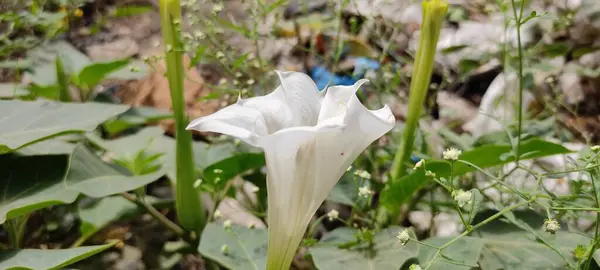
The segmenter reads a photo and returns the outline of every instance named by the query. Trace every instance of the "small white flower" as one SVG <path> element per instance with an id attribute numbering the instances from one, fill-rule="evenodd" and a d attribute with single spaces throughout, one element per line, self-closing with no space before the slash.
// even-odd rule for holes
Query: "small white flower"
<path id="1" fill-rule="evenodd" d="M 202 179 L 198 179 L 194 182 L 193 187 L 197 189 L 202 183 Z"/>
<path id="2" fill-rule="evenodd" d="M 413 169 L 416 170 L 424 165 L 424 160 L 422 159 L 420 159 L 415 165 Z"/>
<path id="3" fill-rule="evenodd" d="M 371 174 L 368 172 L 364 170 L 356 170 L 354 173 L 355 175 L 360 177 L 364 179 L 371 179 Z"/>
<path id="4" fill-rule="evenodd" d="M 398 233 L 397 238 L 398 240 L 403 246 L 407 244 L 410 239 L 410 236 L 407 229 L 404 229 L 404 230 Z"/>
<path id="5" fill-rule="evenodd" d="M 339 212 L 337 210 L 333 209 L 327 214 L 327 216 L 329 221 L 332 221 L 338 218 L 339 216 Z"/>
<path id="6" fill-rule="evenodd" d="M 409 270 L 423 270 L 423 269 L 420 265 L 416 264 L 412 264 L 409 268 Z"/>
<path id="7" fill-rule="evenodd" d="M 547 232 L 551 234 L 555 234 L 559 229 L 560 231 L 560 225 L 557 220 L 553 219 L 546 219 L 544 223 L 544 230 Z"/>
<path id="8" fill-rule="evenodd" d="M 220 169 L 215 169 L 214 168 L 213 173 L 217 174 L 221 174 L 223 171 Z"/>
<path id="9" fill-rule="evenodd" d="M 365 198 L 370 197 L 368 196 L 372 195 L 373 191 L 368 188 L 370 187 L 364 186 L 363 187 L 359 187 L 359 190 L 358 195 Z"/>
<path id="10" fill-rule="evenodd" d="M 238 78 L 242 77 L 243 74 L 241 72 L 237 72 L 236 71 L 235 76 Z"/>
<path id="11" fill-rule="evenodd" d="M 220 51 L 218 51 L 215 56 L 217 59 L 221 59 L 225 57 L 224 53 Z"/>
<path id="12" fill-rule="evenodd" d="M 443 158 L 447 160 L 458 160 L 459 156 L 461 155 L 462 151 L 455 148 L 451 148 L 446 150 L 443 152 Z"/>
<path id="13" fill-rule="evenodd" d="M 429 170 L 425 171 L 425 176 L 433 178 L 437 177 L 436 176 L 436 174 Z"/>
<path id="14" fill-rule="evenodd" d="M 225 220 L 223 223 L 223 227 L 226 229 L 230 229 L 232 224 L 232 221 L 228 219 L 229 220 Z"/>
<path id="15" fill-rule="evenodd" d="M 351 170 L 352 168 L 352 166 L 349 166 L 346 170 L 347 172 Z"/>
<path id="16" fill-rule="evenodd" d="M 248 85 L 252 85 L 256 82 L 255 81 L 254 79 L 250 79 L 246 81 L 246 84 Z"/>
<path id="17" fill-rule="evenodd" d="M 251 187 L 251 192 L 254 193 L 258 192 L 260 189 L 260 188 L 256 186 L 252 186 L 254 187 Z"/>
<path id="18" fill-rule="evenodd" d="M 225 244 L 221 246 L 221 253 L 227 255 L 229 250 L 228 245 Z"/>
<path id="19" fill-rule="evenodd" d="M 215 210 L 214 214 L 213 215 L 214 219 L 219 219 L 223 217 L 223 215 L 221 211 L 219 210 Z"/>
<path id="20" fill-rule="evenodd" d="M 471 191 L 465 191 L 461 189 L 462 190 L 454 191 L 453 194 L 454 199 L 459 206 L 462 207 L 469 203 L 470 203 L 472 194 L 471 195 Z"/>
<path id="21" fill-rule="evenodd" d="M 218 13 L 222 11 L 223 10 L 223 6 L 219 4 L 215 4 L 214 6 L 213 4 L 212 10 L 214 13 Z"/>
<path id="22" fill-rule="evenodd" d="M 219 85 L 223 85 L 227 83 L 227 79 L 225 78 L 221 78 L 218 83 Z"/>
<path id="23" fill-rule="evenodd" d="M 600 145 L 595 145 L 591 147 L 591 150 L 595 152 L 600 151 Z"/>

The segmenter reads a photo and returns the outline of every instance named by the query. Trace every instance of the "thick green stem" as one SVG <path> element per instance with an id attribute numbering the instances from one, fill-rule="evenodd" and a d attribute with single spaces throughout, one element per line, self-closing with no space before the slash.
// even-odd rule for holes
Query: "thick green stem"
<path id="1" fill-rule="evenodd" d="M 185 110 L 184 90 L 183 83 L 185 71 L 182 59 L 182 45 L 180 37 L 181 23 L 181 12 L 179 0 L 160 0 L 161 27 L 166 51 L 165 59 L 166 57 L 167 74 L 171 95 L 173 112 L 175 117 L 176 125 L 176 162 L 177 166 L 176 175 L 176 205 L 178 220 L 185 229 L 195 231 L 199 237 L 205 223 L 205 216 L 198 191 L 192 186 L 196 179 L 195 167 L 193 158 L 191 133 L 187 132 L 186 128 L 188 121 Z"/>
<path id="2" fill-rule="evenodd" d="M 523 76 L 524 78 L 523 69 L 523 53 L 521 39 L 521 31 L 524 3 L 526 1 L 521 1 L 519 12 L 517 12 L 517 8 L 515 4 L 515 0 L 511 0 L 512 4 L 513 13 L 516 24 L 517 35 L 518 53 L 518 92 L 518 119 L 517 134 L 516 157 L 515 156 L 517 165 L 520 159 L 521 137 L 522 128 L 523 112 Z"/>
<path id="3" fill-rule="evenodd" d="M 421 112 L 429 86 L 431 75 L 432 75 L 437 44 L 443 20 L 448 9 L 448 3 L 443 0 L 423 1 L 423 21 L 421 27 L 421 31 L 419 45 L 416 57 L 411 81 L 408 114 L 405 124 L 401 144 L 394 158 L 393 164 L 391 169 L 392 181 L 396 181 L 405 173 L 406 167 L 406 163 L 409 159 L 412 151 L 417 127 Z"/>

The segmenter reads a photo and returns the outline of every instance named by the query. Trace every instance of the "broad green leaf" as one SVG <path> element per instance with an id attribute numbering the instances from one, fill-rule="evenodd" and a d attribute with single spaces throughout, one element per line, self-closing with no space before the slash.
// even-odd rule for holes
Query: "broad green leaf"
<path id="1" fill-rule="evenodd" d="M 115 118 L 105 122 L 103 126 L 106 132 L 110 135 L 115 135 L 124 131 L 130 128 L 142 126 L 148 123 L 156 122 L 162 120 L 172 118 L 172 113 L 170 112 L 163 111 L 150 107 L 132 107 L 124 113 Z"/>
<path id="2" fill-rule="evenodd" d="M 126 176 L 112 166 L 105 163 L 97 156 L 82 145 L 77 145 L 70 157 L 66 155 L 20 156 L 10 154 L 0 155 L 0 186 L 3 193 L 0 203 L 0 224 L 9 219 L 49 206 L 64 203 L 72 203 L 82 193 L 91 197 L 102 197 L 135 189 L 158 179 L 165 174 L 164 170 L 149 174 L 138 176 Z"/>
<path id="3" fill-rule="evenodd" d="M 469 210 L 469 213 L 468 224 L 473 224 L 473 221 L 479 210 L 484 198 L 480 191 L 477 189 L 471 189 L 470 191 L 472 195 L 471 198 L 471 203 L 467 206 Z"/>
<path id="4" fill-rule="evenodd" d="M 174 181 L 176 165 L 175 160 L 175 139 L 163 135 L 164 131 L 158 127 L 148 127 L 132 135 L 124 136 L 114 140 L 105 140 L 95 135 L 88 135 L 89 139 L 100 147 L 121 157 L 126 157 L 134 155 L 145 148 L 149 153 L 160 153 L 165 154 L 159 159 L 171 180 Z M 193 142 L 192 146 L 194 151 L 194 160 L 197 170 L 202 171 L 208 166 L 224 159 L 231 157 L 234 151 L 234 146 L 231 144 L 213 144 L 209 145 L 201 142 Z"/>
<path id="5" fill-rule="evenodd" d="M 266 268 L 267 240 L 267 230 L 255 228 L 253 229 L 232 225 L 230 231 L 224 229 L 222 225 L 213 223 L 208 223 L 204 230 L 198 250 L 201 255 L 217 262 L 228 269 L 235 270 L 261 270 Z M 222 251 L 223 246 L 226 246 L 227 252 Z"/>
<path id="6" fill-rule="evenodd" d="M 253 169 L 257 169 L 265 166 L 265 161 L 264 154 L 260 153 L 241 153 L 213 164 L 204 169 L 203 173 L 204 179 L 207 183 L 219 188 L 224 186 L 229 180 L 246 171 Z"/>
<path id="7" fill-rule="evenodd" d="M 428 269 L 433 270 L 468 270 L 473 268 L 464 265 L 476 266 L 484 245 L 484 239 L 473 237 L 464 237 L 442 250 L 442 252 L 433 261 L 436 251 L 438 250 L 424 245 L 420 245 L 419 258 L 419 263 L 423 266 L 431 264 Z M 434 237 L 422 241 L 423 243 L 437 247 L 441 247 L 449 241 L 453 239 L 452 237 Z"/>
<path id="8" fill-rule="evenodd" d="M 90 235 L 109 224 L 111 222 L 119 219 L 122 217 L 131 213 L 135 213 L 138 208 L 136 204 L 120 196 L 108 196 L 110 197 L 103 198 L 92 204 L 87 206 L 79 205 L 78 213 L 81 220 L 80 231 L 82 235 Z"/>
<path id="9" fill-rule="evenodd" d="M 72 153 L 76 145 L 65 141 L 59 137 L 56 138 L 40 141 L 26 146 L 17 150 L 17 153 L 24 155 L 68 155 Z"/>
<path id="10" fill-rule="evenodd" d="M 85 103 L 81 104 L 46 101 L 38 101 L 28 102 L 15 100 L 5 101 L 0 101 L 0 114 L 3 117 L 0 121 L 0 153 L 9 151 L 20 148 L 28 144 L 55 136 L 61 134 L 76 132 L 91 131 L 101 123 L 126 111 L 129 107 L 121 105 L 114 105 L 95 103 Z"/>
<path id="11" fill-rule="evenodd" d="M 399 243 L 396 237 L 399 232 L 405 228 L 393 226 L 381 231 L 374 236 L 372 250 L 367 249 L 366 247 L 358 246 L 342 249 L 337 246 L 353 240 L 357 231 L 353 229 L 345 228 L 337 229 L 324 236 L 322 240 L 316 245 L 309 249 L 310 253 L 317 268 L 323 270 L 398 270 L 407 261 L 417 257 L 419 248 L 416 243 L 410 242 L 404 246 Z"/>
<path id="12" fill-rule="evenodd" d="M 381 196 L 382 204 L 389 209 L 395 211 L 402 204 L 408 201 L 415 192 L 432 181 L 426 177 L 424 171 L 429 170 L 435 173 L 437 177 L 450 177 L 450 166 L 449 162 L 442 160 L 426 160 L 424 170 L 417 170 L 395 181 L 391 181 L 384 189 Z M 506 164 L 514 161 L 515 159 L 510 145 L 484 145 L 468 151 L 464 151 L 460 156 L 461 160 L 467 161 L 483 169 Z M 561 145 L 535 138 L 522 142 L 521 147 L 521 160 L 532 159 L 547 156 L 570 153 L 570 150 Z M 454 175 L 459 176 L 477 170 L 468 165 L 456 161 L 454 168 Z"/>
<path id="13" fill-rule="evenodd" d="M 97 254 L 115 245 L 117 241 L 104 245 L 80 247 L 67 249 L 46 250 L 32 249 L 11 250 L 0 252 L 0 269 L 4 269 L 8 270 L 15 269 L 30 269 L 34 270 L 41 269 L 46 269 L 50 270 L 59 269 Z"/>
<path id="14" fill-rule="evenodd" d="M 91 88 L 95 86 L 102 80 L 106 78 L 109 74 L 122 68 L 129 64 L 129 60 L 123 59 L 119 60 L 107 62 L 103 62 L 95 63 L 88 65 L 81 70 L 77 76 L 77 84 L 84 87 Z"/>
<path id="15" fill-rule="evenodd" d="M 550 248 L 538 242 L 532 234 L 524 231 L 519 232 L 514 232 L 509 235 L 485 235 L 485 244 L 481 255 L 480 264 L 482 269 L 501 269 L 505 270 L 530 269 L 568 269 L 566 263 L 561 256 Z M 573 266 L 574 264 L 572 253 L 578 244 L 586 245 L 590 242 L 588 238 L 579 234 L 565 232 L 561 231 L 552 236 L 546 236 L 547 240 L 557 248 Z M 540 231 L 540 235 L 547 235 L 547 233 Z"/>

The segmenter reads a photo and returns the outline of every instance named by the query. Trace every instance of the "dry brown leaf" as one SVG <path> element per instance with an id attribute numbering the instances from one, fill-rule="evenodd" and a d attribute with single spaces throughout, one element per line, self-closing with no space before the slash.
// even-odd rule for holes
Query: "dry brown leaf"
<path id="1" fill-rule="evenodd" d="M 156 69 L 146 77 L 142 79 L 129 82 L 123 85 L 116 95 L 124 104 L 128 104 L 134 106 L 148 106 L 167 111 L 172 111 L 170 90 L 168 80 L 165 76 L 166 68 L 164 61 L 158 61 L 154 67 Z M 207 95 L 212 91 L 204 86 L 204 81 L 195 68 L 188 68 L 184 81 L 184 96 L 186 103 L 186 111 L 189 118 L 192 119 L 210 114 L 216 111 L 219 107 L 219 100 L 213 100 L 202 102 L 195 102 L 199 98 Z M 174 120 L 163 120 L 160 124 L 168 134 L 174 134 Z M 190 58 L 184 55 L 184 67 L 188 67 L 190 63 Z"/>

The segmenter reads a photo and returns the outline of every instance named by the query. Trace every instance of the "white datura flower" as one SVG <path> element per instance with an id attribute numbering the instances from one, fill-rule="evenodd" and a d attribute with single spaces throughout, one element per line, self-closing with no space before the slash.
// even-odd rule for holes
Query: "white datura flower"
<path id="1" fill-rule="evenodd" d="M 186 129 L 215 132 L 233 136 L 264 150 L 267 168 L 268 220 L 269 229 L 267 263 L 267 270 L 288 270 L 297 248 L 313 215 L 328 195 L 336 183 L 351 164 L 366 147 L 392 129 L 396 121 L 388 106 L 378 110 L 369 110 L 363 106 L 357 97 L 355 92 L 368 80 L 360 80 L 351 86 L 333 86 L 324 91 L 319 91 L 310 77 L 303 73 L 295 72 L 277 72 L 281 85 L 273 92 L 265 96 L 243 99 L 239 98 L 237 102 L 213 114 L 193 120 Z"/>

